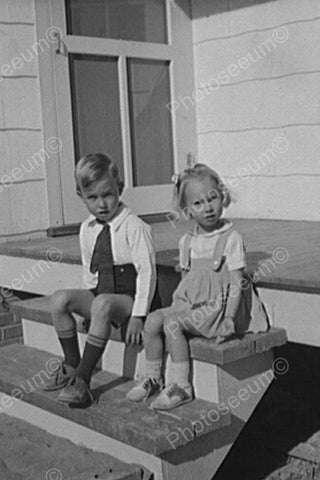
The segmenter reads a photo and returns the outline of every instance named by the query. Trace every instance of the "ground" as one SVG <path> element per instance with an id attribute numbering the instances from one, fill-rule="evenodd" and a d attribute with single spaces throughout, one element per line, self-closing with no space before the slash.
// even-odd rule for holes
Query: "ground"
<path id="1" fill-rule="evenodd" d="M 98 453 L 81 446 L 77 446 L 68 440 L 54 436 L 21 420 L 10 417 L 2 412 L 0 416 L 0 480 L 91 480 L 95 479 L 106 480 L 138 480 L 142 477 L 140 467 L 132 465 L 127 465 L 108 455 Z"/>

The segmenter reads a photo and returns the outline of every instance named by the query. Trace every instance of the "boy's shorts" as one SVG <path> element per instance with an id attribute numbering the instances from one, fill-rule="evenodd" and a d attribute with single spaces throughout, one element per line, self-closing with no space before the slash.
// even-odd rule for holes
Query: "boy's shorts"
<path id="1" fill-rule="evenodd" d="M 136 279 L 137 275 L 136 270 L 133 264 L 124 264 L 122 265 L 114 265 L 113 269 L 114 273 L 114 293 L 119 294 L 124 294 L 128 295 L 133 298 L 134 298 L 136 291 Z M 98 292 L 97 287 L 90 290 L 96 296 L 104 292 Z"/>
<path id="2" fill-rule="evenodd" d="M 128 295 L 133 298 L 134 298 L 136 291 L 136 278 L 137 274 L 135 268 L 133 264 L 124 264 L 122 265 L 114 265 L 113 269 L 114 271 L 114 285 L 115 289 L 114 293 L 119 294 L 124 294 Z M 123 319 L 123 322 L 113 321 L 110 323 L 117 329 L 121 327 L 126 325 L 128 319 Z M 98 292 L 97 286 L 94 288 L 89 290 L 96 296 L 104 292 Z M 86 325 L 87 331 L 89 328 L 90 320 L 86 320 Z"/>
<path id="3" fill-rule="evenodd" d="M 133 298 L 135 297 L 136 289 L 136 279 L 137 275 L 136 270 L 133 264 L 124 264 L 122 265 L 114 265 L 114 278 L 115 292 L 113 293 L 120 294 L 124 294 L 128 295 Z M 161 308 L 161 301 L 157 285 L 151 305 L 150 310 L 151 312 L 160 308 Z M 99 294 L 96 287 L 90 290 L 96 297 Z M 114 327 L 118 328 L 122 325 L 116 322 L 111 322 Z M 123 322 L 126 324 L 127 320 Z"/>

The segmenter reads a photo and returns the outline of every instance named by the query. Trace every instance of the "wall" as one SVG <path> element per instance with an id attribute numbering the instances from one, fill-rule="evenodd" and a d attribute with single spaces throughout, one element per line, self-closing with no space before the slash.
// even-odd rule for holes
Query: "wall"
<path id="1" fill-rule="evenodd" d="M 238 201 L 230 209 L 227 214 L 241 217 L 320 220 L 320 169 L 319 154 L 320 132 L 319 124 L 320 78 L 320 2 L 316 0 L 219 0 L 192 0 L 196 91 L 191 94 L 197 110 L 198 159 L 216 168 L 224 176 Z M 181 109 L 191 105 L 190 99 L 181 99 Z"/>
<path id="2" fill-rule="evenodd" d="M 24 233 L 31 235 L 44 235 L 44 230 L 48 227 L 45 176 L 45 163 L 50 160 L 50 152 L 43 144 L 38 65 L 38 58 L 46 48 L 50 48 L 50 42 L 42 40 L 41 44 L 36 44 L 35 16 L 33 0 L 0 0 L 0 100 L 1 104 L 0 117 L 0 241 L 4 240 L 7 236 L 14 237 Z"/>

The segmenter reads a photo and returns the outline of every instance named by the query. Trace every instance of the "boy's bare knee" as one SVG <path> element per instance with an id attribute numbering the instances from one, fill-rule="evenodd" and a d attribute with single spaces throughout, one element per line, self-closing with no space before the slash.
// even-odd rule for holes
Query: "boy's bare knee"
<path id="1" fill-rule="evenodd" d="M 49 300 L 49 304 L 51 311 L 56 312 L 64 312 L 68 311 L 70 302 L 70 295 L 68 291 L 66 290 L 59 290 L 50 296 Z"/>
<path id="2" fill-rule="evenodd" d="M 103 319 L 104 322 L 108 321 L 112 316 L 114 311 L 113 304 L 113 303 L 109 296 L 107 295 L 102 294 L 95 298 L 92 305 L 91 309 L 92 319 Z"/>

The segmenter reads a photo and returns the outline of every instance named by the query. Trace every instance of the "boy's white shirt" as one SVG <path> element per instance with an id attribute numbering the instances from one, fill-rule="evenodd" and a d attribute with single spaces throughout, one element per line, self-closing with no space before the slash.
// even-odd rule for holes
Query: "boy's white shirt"
<path id="1" fill-rule="evenodd" d="M 132 316 L 144 316 L 148 313 L 155 289 L 156 283 L 156 264 L 151 227 L 140 219 L 125 205 L 121 204 L 121 209 L 119 214 L 112 220 L 108 223 L 110 227 L 112 249 L 114 264 L 118 265 L 130 263 L 134 265 L 137 271 L 136 286 L 136 292 L 132 312 Z M 83 288 L 87 289 L 91 289 L 96 287 L 98 280 L 98 273 L 94 274 L 90 273 L 90 265 L 97 237 L 103 228 L 102 224 L 97 222 L 95 216 L 91 215 L 81 224 L 79 236 L 83 270 Z"/>

